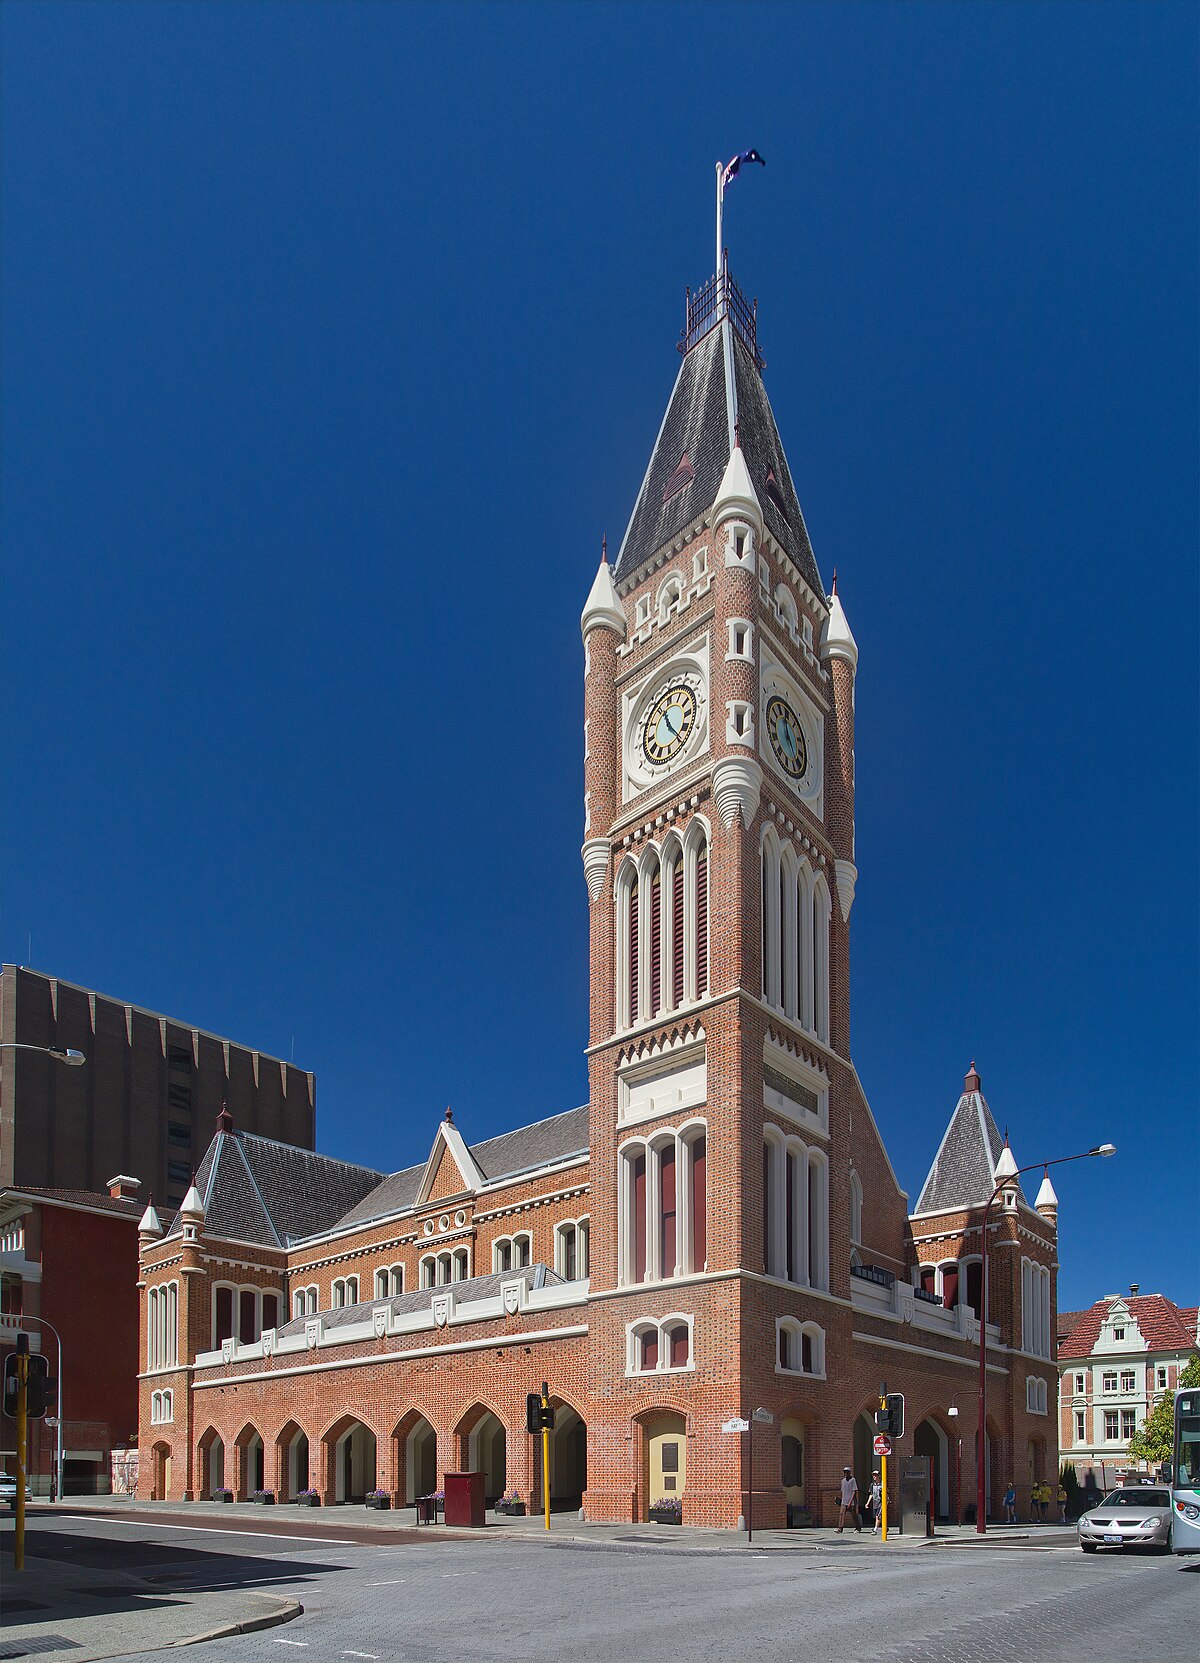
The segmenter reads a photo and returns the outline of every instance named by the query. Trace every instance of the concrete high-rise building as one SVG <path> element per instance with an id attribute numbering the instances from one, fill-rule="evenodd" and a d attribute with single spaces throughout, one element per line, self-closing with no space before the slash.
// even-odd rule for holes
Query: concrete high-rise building
<path id="1" fill-rule="evenodd" d="M 226 1103 L 241 1127 L 264 1137 L 311 1150 L 315 1136 L 315 1079 L 312 1073 L 188 1024 L 23 967 L 4 965 L 0 971 L 0 1187 L 42 1187 L 104 1192 L 113 1174 L 129 1174 L 141 1181 L 140 1195 L 177 1208 L 209 1143 L 218 1113 Z M 73 1070 L 33 1051 L 11 1050 L 12 1044 L 83 1051 L 87 1065 Z"/>

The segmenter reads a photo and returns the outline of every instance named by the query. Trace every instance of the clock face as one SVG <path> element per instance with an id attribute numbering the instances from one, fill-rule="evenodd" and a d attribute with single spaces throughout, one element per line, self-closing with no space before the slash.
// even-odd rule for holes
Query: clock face
<path id="1" fill-rule="evenodd" d="M 808 752 L 800 720 L 785 699 L 774 694 L 768 701 L 766 709 L 766 723 L 771 744 L 779 764 L 787 775 L 795 779 L 803 778 L 808 769 Z"/>
<path id="2" fill-rule="evenodd" d="M 653 765 L 661 765 L 678 755 L 689 739 L 695 726 L 698 712 L 696 696 L 687 684 L 680 682 L 670 685 L 658 696 L 651 708 L 643 726 L 642 747 L 646 760 Z"/>

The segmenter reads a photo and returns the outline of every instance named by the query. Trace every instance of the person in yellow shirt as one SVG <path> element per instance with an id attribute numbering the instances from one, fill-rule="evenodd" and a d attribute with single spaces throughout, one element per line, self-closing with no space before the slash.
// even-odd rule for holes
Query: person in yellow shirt
<path id="1" fill-rule="evenodd" d="M 1067 1507 L 1068 1497 L 1066 1487 L 1060 1482 L 1057 1488 L 1056 1497 L 1059 1510 L 1061 1524 L 1066 1525 L 1068 1521 L 1067 1516 Z"/>

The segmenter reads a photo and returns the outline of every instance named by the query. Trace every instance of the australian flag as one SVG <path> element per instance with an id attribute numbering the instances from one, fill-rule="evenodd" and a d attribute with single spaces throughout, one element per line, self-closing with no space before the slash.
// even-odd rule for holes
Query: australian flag
<path id="1" fill-rule="evenodd" d="M 750 149 L 735 156 L 724 169 L 721 180 L 722 192 L 737 175 L 743 164 L 758 163 L 765 166 L 765 159 L 754 149 Z"/>

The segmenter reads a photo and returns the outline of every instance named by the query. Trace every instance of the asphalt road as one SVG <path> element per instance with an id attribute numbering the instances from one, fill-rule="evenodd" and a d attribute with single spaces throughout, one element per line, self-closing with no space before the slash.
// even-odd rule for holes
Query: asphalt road
<path id="1" fill-rule="evenodd" d="M 283 1628 L 205 1644 L 202 1663 L 481 1663 L 583 1663 L 643 1663 L 768 1658 L 790 1663 L 976 1663 L 1023 1663 L 1028 1660 L 1080 1663 L 1118 1657 L 1192 1655 L 1200 1628 L 1200 1560 L 1082 1555 L 1076 1547 L 927 1548 L 882 1560 L 879 1550 L 775 1554 L 697 1552 L 678 1547 L 600 1547 L 508 1540 L 414 1538 L 366 1544 L 335 1528 L 303 1537 L 95 1518 L 80 1544 L 77 1518 L 46 1523 L 42 1550 L 53 1554 L 52 1533 L 62 1530 L 63 1560 L 119 1565 L 170 1588 L 248 1586 L 301 1599 L 305 1615 Z"/>

